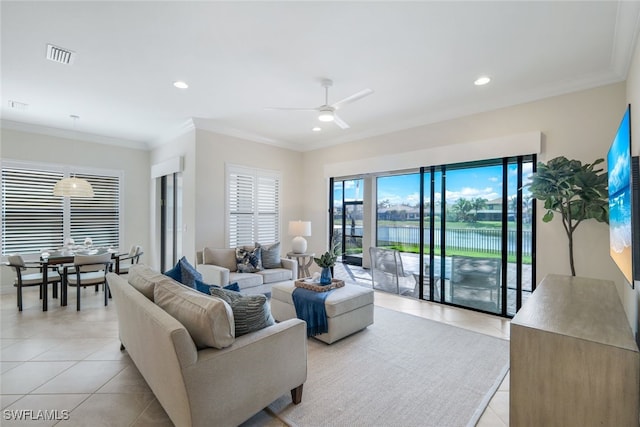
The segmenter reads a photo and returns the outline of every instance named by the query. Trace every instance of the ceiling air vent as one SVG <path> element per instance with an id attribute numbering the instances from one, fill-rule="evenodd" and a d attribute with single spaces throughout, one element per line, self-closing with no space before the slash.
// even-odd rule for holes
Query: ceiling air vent
<path id="1" fill-rule="evenodd" d="M 71 65 L 74 60 L 76 55 L 75 52 L 49 44 L 47 46 L 47 59 L 56 62 L 64 64 Z"/>

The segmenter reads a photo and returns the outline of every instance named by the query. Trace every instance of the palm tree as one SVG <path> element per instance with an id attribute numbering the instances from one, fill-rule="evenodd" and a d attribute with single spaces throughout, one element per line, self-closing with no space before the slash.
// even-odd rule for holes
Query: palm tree
<path id="1" fill-rule="evenodd" d="M 456 202 L 452 207 L 452 210 L 456 213 L 458 221 L 462 221 L 464 222 L 468 221 L 469 217 L 469 213 L 473 208 L 472 202 L 464 198 L 459 198 Z"/>
<path id="2" fill-rule="evenodd" d="M 472 198 L 471 205 L 475 212 L 474 220 L 477 221 L 478 213 L 478 211 L 487 207 L 487 204 L 488 200 L 480 197 L 478 197 L 473 199 Z"/>

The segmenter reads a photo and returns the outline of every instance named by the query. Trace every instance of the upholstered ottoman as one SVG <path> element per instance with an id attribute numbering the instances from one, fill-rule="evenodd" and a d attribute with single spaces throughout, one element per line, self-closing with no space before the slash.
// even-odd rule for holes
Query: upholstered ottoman
<path id="1" fill-rule="evenodd" d="M 373 308 L 374 294 L 372 289 L 356 285 L 345 284 L 344 287 L 333 290 L 326 300 L 325 305 L 328 321 L 328 332 L 314 337 L 329 344 L 363 329 L 372 324 L 374 320 Z M 273 316 L 278 322 L 297 317 L 292 295 L 295 288 L 294 281 L 273 284 L 271 299 L 271 310 Z"/>

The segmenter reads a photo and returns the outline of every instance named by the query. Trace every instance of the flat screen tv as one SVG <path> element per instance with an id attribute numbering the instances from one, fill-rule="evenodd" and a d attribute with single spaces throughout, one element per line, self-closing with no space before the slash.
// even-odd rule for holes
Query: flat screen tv
<path id="1" fill-rule="evenodd" d="M 640 240 L 640 234 L 638 230 L 640 223 L 638 219 L 640 215 L 638 189 L 638 157 L 632 158 L 631 141 L 630 105 L 626 110 L 607 155 L 608 171 L 610 242 L 610 256 L 633 288 L 634 280 L 638 280 L 640 251 L 638 247 Z"/>

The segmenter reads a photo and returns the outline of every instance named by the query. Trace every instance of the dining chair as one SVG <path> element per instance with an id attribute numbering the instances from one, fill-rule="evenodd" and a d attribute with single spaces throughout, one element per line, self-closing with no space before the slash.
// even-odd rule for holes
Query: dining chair
<path id="1" fill-rule="evenodd" d="M 126 256 L 119 258 L 118 274 L 128 274 L 129 268 L 134 265 L 139 263 L 140 258 L 143 254 L 142 247 L 138 245 L 132 245 L 129 252 Z"/>
<path id="2" fill-rule="evenodd" d="M 97 292 L 102 283 L 104 290 L 104 306 L 108 305 L 109 292 L 106 277 L 112 262 L 111 253 L 107 253 L 95 255 L 74 255 L 74 264 L 75 274 L 70 274 L 67 278 L 67 286 L 76 286 L 76 300 L 77 310 L 80 311 L 81 303 L 81 294 L 80 287 L 95 286 Z"/>
<path id="3" fill-rule="evenodd" d="M 41 269 L 40 263 L 25 263 L 23 259 L 20 255 L 10 255 L 8 258 L 8 265 L 16 270 L 16 277 L 14 281 L 14 285 L 17 289 L 17 304 L 19 311 L 23 311 L 23 302 L 22 287 L 40 286 L 40 298 L 42 298 L 43 292 L 43 287 L 49 284 L 53 284 L 53 294 L 54 298 L 57 297 L 57 286 L 61 281 L 60 275 L 55 271 L 47 272 L 47 284 L 43 284 L 43 277 L 42 272 L 23 274 L 27 269 Z"/>

